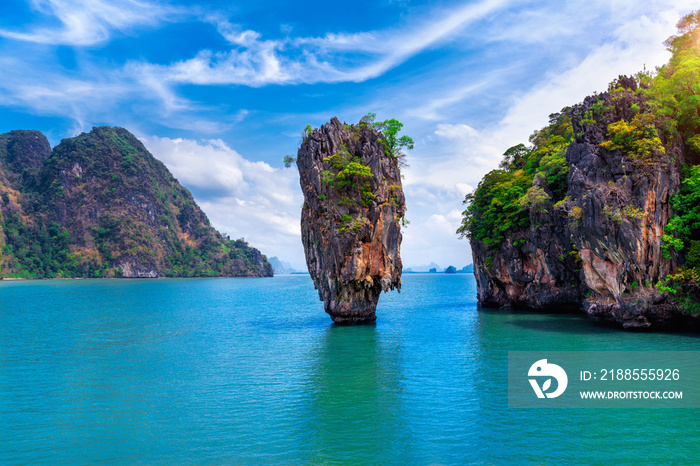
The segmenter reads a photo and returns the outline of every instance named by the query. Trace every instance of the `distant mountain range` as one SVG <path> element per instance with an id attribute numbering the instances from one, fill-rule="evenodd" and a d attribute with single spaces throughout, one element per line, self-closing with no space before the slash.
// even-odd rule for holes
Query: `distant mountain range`
<path id="1" fill-rule="evenodd" d="M 268 259 L 273 268 L 276 275 L 281 274 L 305 274 L 309 272 L 305 270 L 298 270 L 294 268 L 287 262 L 281 260 L 276 256 Z"/>

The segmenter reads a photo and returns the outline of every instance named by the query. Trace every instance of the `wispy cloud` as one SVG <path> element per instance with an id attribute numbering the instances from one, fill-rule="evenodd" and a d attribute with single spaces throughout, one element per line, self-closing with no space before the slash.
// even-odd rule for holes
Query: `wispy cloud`
<path id="1" fill-rule="evenodd" d="M 181 14 L 185 10 L 150 2 L 135 0 L 32 0 L 32 6 L 39 13 L 50 19 L 54 18 L 61 24 L 57 26 L 38 27 L 27 32 L 22 32 L 5 29 L 0 29 L 0 36 L 17 40 L 46 44 L 83 46 L 96 44 L 108 40 L 114 30 L 125 31 L 137 26 L 153 25 Z"/>
<path id="2" fill-rule="evenodd" d="M 129 84 L 114 74 L 98 76 L 86 75 L 73 77 L 49 72 L 40 64 L 27 62 L 18 57 L 6 57 L 0 57 L 0 67 L 3 71 L 0 83 L 0 106 L 19 108 L 38 115 L 57 115 L 74 120 L 74 130 L 82 131 L 88 128 L 98 109 L 108 111 L 116 106 L 120 100 L 132 94 L 133 90 Z M 37 55 L 36 61 L 49 60 L 43 55 Z"/>
<path id="3" fill-rule="evenodd" d="M 483 0 L 478 3 L 471 3 L 456 9 L 446 10 L 427 21 L 418 21 L 399 30 L 388 30 L 342 34 L 329 33 L 322 37 L 298 38 L 289 38 L 278 40 L 265 40 L 258 32 L 240 29 L 219 17 L 208 18 L 234 47 L 230 51 L 217 53 L 210 50 L 202 50 L 193 58 L 176 62 L 169 65 L 155 65 L 148 63 L 130 65 L 147 80 L 177 84 L 233 84 L 257 87 L 272 84 L 302 84 L 348 82 L 360 82 L 377 77 L 423 51 L 442 42 L 479 19 L 495 12 L 506 4 L 506 0 Z"/>
<path id="4" fill-rule="evenodd" d="M 208 110 L 204 105 L 190 101 L 176 94 L 170 87 L 154 81 L 145 84 L 134 79 L 128 68 L 109 71 L 87 64 L 79 74 L 52 73 L 50 65 L 51 54 L 35 54 L 31 62 L 16 57 L 0 56 L 0 67 L 3 71 L 0 83 L 0 106 L 18 108 L 37 115 L 59 116 L 73 120 L 72 133 L 88 130 L 99 121 L 115 124 L 133 123 L 132 128 L 144 123 L 144 115 L 158 119 L 162 126 L 190 130 L 205 134 L 220 134 L 245 118 L 248 112 L 242 109 L 226 116 L 213 119 L 202 116 L 203 110 Z M 134 115 L 122 113 L 119 109 L 127 101 Z"/>

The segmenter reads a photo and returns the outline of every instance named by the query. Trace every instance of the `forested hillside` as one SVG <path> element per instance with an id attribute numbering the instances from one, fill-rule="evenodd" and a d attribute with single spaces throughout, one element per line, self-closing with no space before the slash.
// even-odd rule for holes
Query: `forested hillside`
<path id="1" fill-rule="evenodd" d="M 73 138 L 65 139 L 51 151 L 48 141 L 41 133 L 33 131 L 14 131 L 0 136 L 0 197 L 2 257 L 2 276 L 30 278 L 81 277 L 135 277 L 272 276 L 272 269 L 265 256 L 242 240 L 233 241 L 216 231 L 186 188 L 182 187 L 161 162 L 154 158 L 136 138 L 123 128 L 99 127 Z"/>

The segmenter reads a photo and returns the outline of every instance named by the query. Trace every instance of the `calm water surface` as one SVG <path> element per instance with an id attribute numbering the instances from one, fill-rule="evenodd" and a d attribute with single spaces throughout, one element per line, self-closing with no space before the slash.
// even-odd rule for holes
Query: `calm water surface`
<path id="1" fill-rule="evenodd" d="M 376 326 L 334 327 L 326 315 L 308 276 L 283 276 L 267 279 L 119 280 L 0 282 L 0 462 L 6 464 L 171 463 L 257 463 L 450 464 L 473 463 L 697 463 L 700 459 L 700 418 L 697 410 L 581 410 L 520 410 L 507 408 L 507 351 L 521 350 L 700 350 L 700 338 L 692 334 L 628 333 L 603 327 L 576 315 L 546 315 L 477 309 L 472 275 L 404 275 L 404 291 L 381 296 Z"/>

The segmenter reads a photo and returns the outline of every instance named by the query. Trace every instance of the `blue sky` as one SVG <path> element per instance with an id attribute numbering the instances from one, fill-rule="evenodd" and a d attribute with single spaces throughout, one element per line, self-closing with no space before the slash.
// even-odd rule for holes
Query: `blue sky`
<path id="1" fill-rule="evenodd" d="M 686 0 L 649 0 L 531 1 L 525 0 L 296 2 L 189 2 L 140 0 L 4 0 L 0 20 L 0 133 L 16 129 L 38 129 L 54 144 L 100 125 L 123 126 L 138 136 L 192 193 L 217 228 L 297 267 L 305 267 L 298 227 L 302 198 L 296 170 L 282 168 L 282 156 L 297 153 L 301 130 L 309 123 L 318 127 L 334 116 L 351 124 L 371 110 L 381 119 L 396 118 L 405 123 L 404 132 L 416 140 L 415 150 L 409 152 L 404 184 L 410 224 L 404 233 L 402 255 L 405 267 L 433 262 L 461 267 L 471 261 L 468 243 L 453 234 L 460 222 L 461 201 L 486 172 L 496 167 L 503 152 L 546 124 L 548 115 L 597 91 L 604 91 L 613 78 L 665 63 L 669 57 L 661 42 L 675 31 L 675 22 L 698 5 Z"/>

